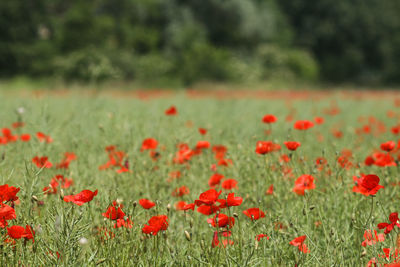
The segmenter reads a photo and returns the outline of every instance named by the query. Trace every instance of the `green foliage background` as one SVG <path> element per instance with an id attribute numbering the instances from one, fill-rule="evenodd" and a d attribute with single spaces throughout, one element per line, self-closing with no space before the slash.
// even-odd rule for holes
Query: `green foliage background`
<path id="1" fill-rule="evenodd" d="M 400 78 L 400 2 L 396 0 L 345 0 L 341 1 L 323 0 L 317 2 L 302 0 L 201 0 L 118 0 L 71 1 L 49 0 L 37 0 L 31 1 L 15 0 L 0 2 L 0 76 L 7 78 L 17 75 L 27 75 L 35 78 L 52 76 L 61 77 L 68 81 L 98 82 L 110 79 L 148 81 L 172 81 L 187 85 L 203 80 L 243 82 L 266 80 L 273 78 L 300 79 L 311 81 L 322 80 L 336 82 L 357 82 L 369 84 L 398 83 Z"/>

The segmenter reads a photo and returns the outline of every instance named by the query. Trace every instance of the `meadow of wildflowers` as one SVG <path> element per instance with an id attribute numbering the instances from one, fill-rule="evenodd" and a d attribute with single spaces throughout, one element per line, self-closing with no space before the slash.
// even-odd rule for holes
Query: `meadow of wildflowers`
<path id="1" fill-rule="evenodd" d="M 400 96 L 394 92 L 327 92 L 211 93 L 168 93 L 164 92 L 97 94 L 66 92 L 52 93 L 38 92 L 25 94 L 1 93 L 0 118 L 0 208 L 0 266 L 295 266 L 395 266 L 400 260 L 399 208 L 400 190 L 399 164 L 400 158 Z"/>

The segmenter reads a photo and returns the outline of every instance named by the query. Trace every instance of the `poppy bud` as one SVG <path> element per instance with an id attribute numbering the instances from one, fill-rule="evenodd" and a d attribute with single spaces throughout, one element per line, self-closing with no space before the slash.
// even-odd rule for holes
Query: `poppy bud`
<path id="1" fill-rule="evenodd" d="M 171 209 L 171 205 L 172 204 L 168 203 L 167 207 L 167 211 L 168 213 Z"/>
<path id="2" fill-rule="evenodd" d="M 64 198 L 64 192 L 62 188 L 60 191 L 60 197 L 62 201 Z"/>
<path id="3" fill-rule="evenodd" d="M 330 232 L 330 235 L 333 236 L 334 234 L 334 228 L 332 228 Z"/>
<path id="4" fill-rule="evenodd" d="M 16 112 L 21 115 L 22 114 L 25 112 L 25 108 L 24 107 L 20 107 L 16 109 Z"/>
<path id="5" fill-rule="evenodd" d="M 311 205 L 309 209 L 312 210 L 316 207 L 312 205 L 312 207 Z"/>
<path id="6" fill-rule="evenodd" d="M 194 221 L 192 220 L 194 219 L 190 219 L 189 224 L 190 228 L 193 228 Z"/>
<path id="7" fill-rule="evenodd" d="M 134 201 L 133 204 L 134 209 L 137 205 L 137 201 Z"/>
<path id="8" fill-rule="evenodd" d="M 31 198 L 32 200 L 33 201 L 38 202 L 39 201 L 37 197 L 34 195 L 33 194 Z"/>
<path id="9" fill-rule="evenodd" d="M 200 242 L 200 246 L 203 251 L 205 248 L 205 244 L 203 238 Z"/>
<path id="10" fill-rule="evenodd" d="M 304 216 L 306 215 L 306 211 L 304 207 L 302 212 Z"/>
<path id="11" fill-rule="evenodd" d="M 233 216 L 236 218 L 238 218 L 238 214 L 237 213 L 233 213 Z"/>
<path id="12" fill-rule="evenodd" d="M 83 237 L 79 239 L 79 243 L 80 245 L 84 245 L 88 244 L 88 239 L 84 237 Z"/>
<path id="13" fill-rule="evenodd" d="M 184 233 L 187 240 L 187 241 L 191 241 L 191 234 L 187 231 L 185 229 Z"/>

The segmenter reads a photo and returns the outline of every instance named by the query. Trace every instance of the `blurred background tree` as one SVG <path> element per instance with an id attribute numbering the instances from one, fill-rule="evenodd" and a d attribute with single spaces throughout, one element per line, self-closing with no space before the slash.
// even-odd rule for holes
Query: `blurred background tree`
<path id="1" fill-rule="evenodd" d="M 304 0 L 148 0 L 74 0 L 68 1 L 52 0 L 0 1 L 0 76 L 6 79 L 20 74 L 35 77 L 60 77 L 66 81 L 99 82 L 111 79 L 122 80 L 135 80 L 143 82 L 172 82 L 187 85 L 200 81 L 217 81 L 250 82 L 274 79 L 298 79 L 308 81 L 352 82 L 374 84 L 400 83 L 400 2 L 396 0 L 322 0 L 315 2 Z"/>

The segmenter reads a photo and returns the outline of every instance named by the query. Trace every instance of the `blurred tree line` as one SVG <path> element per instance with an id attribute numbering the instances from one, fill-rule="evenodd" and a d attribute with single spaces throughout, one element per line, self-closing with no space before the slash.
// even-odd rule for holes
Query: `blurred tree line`
<path id="1" fill-rule="evenodd" d="M 380 84 L 400 82 L 400 0 L 321 0 L 317 1 L 297 0 L 82 0 L 2 0 L 0 4 L 0 76 L 6 78 L 21 74 L 36 77 L 58 76 L 68 81 L 96 82 L 111 79 L 133 79 L 141 81 L 175 81 L 186 85 L 201 80 L 208 80 L 241 82 L 265 80 L 272 78 L 315 80 L 319 79 L 335 82 L 356 82 Z"/>

